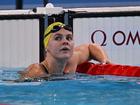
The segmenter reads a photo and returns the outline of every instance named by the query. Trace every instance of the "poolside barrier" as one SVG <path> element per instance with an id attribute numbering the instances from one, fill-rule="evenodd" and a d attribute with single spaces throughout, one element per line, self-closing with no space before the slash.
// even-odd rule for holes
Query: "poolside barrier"
<path id="1" fill-rule="evenodd" d="M 80 64 L 79 66 L 78 64 L 77 71 L 77 72 L 82 73 L 84 73 L 92 75 L 110 75 L 125 76 L 136 77 L 140 77 L 140 66 L 123 65 L 115 64 L 103 64 L 105 65 L 100 64 L 96 64 L 88 62 L 87 62 Z"/>

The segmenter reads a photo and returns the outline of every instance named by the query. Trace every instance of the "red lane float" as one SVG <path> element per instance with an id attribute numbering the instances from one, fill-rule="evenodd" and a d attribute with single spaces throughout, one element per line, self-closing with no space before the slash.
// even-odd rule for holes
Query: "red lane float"
<path id="1" fill-rule="evenodd" d="M 86 63 L 83 63 L 79 65 L 78 64 L 77 71 L 77 72 L 82 73 L 84 73 L 92 75 L 111 75 L 124 76 L 139 77 L 140 77 L 140 66 L 134 66 L 126 65 L 110 64 L 100 65 L 102 64 L 95 64 L 88 62 L 84 62 Z"/>

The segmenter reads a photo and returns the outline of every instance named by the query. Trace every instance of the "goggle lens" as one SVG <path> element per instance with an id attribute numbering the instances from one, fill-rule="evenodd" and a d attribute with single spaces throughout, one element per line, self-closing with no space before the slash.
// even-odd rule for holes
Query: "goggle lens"
<path id="1" fill-rule="evenodd" d="M 72 32 L 72 27 L 71 27 L 68 25 L 57 25 L 59 26 L 54 26 L 52 30 L 49 30 L 51 31 L 47 33 L 44 37 L 44 39 L 47 35 L 48 37 L 48 34 L 57 32 L 58 31 L 62 28 L 64 28 L 64 29 Z"/>

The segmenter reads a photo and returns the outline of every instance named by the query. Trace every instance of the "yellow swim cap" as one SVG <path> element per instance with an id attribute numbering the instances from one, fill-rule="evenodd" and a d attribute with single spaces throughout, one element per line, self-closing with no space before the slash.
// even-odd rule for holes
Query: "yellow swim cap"
<path id="1" fill-rule="evenodd" d="M 54 26 L 64 26 L 66 25 L 60 22 L 55 22 L 51 24 L 45 29 L 44 36 L 44 47 L 46 48 L 48 45 L 51 35 L 51 31 L 53 30 Z"/>

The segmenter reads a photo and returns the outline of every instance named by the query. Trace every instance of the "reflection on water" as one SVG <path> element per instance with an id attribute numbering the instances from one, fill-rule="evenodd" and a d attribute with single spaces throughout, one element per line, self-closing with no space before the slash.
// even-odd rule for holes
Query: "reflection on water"
<path id="1" fill-rule="evenodd" d="M 0 69 L 0 99 L 0 103 L 12 105 L 73 105 L 124 105 L 140 105 L 140 78 L 138 77 L 132 77 L 112 76 L 107 75 L 105 76 L 102 75 L 98 76 L 91 76 L 83 74 L 73 74 L 62 76 L 53 77 L 52 81 L 29 82 L 23 82 L 19 83 L 9 82 L 3 81 L 3 79 L 12 80 L 14 80 L 18 78 L 18 76 L 17 71 L 20 69 L 15 69 L 11 70 L 11 69 L 4 70 Z"/>

